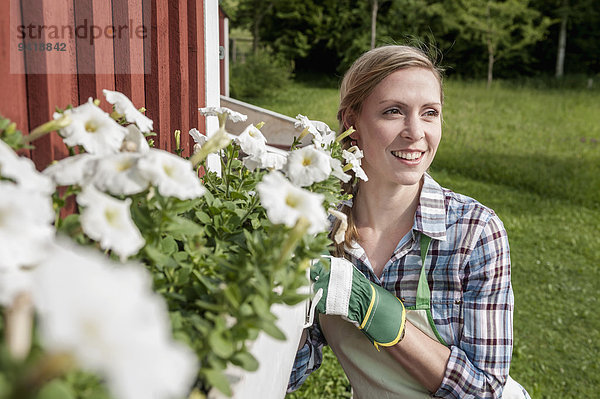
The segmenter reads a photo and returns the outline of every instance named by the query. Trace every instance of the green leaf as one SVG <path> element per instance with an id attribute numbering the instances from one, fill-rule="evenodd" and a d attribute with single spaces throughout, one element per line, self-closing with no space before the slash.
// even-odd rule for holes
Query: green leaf
<path id="1" fill-rule="evenodd" d="M 162 270 L 163 267 L 176 267 L 177 263 L 170 257 L 164 254 L 158 249 L 150 245 L 146 245 L 144 249 L 145 253 L 147 254 L 151 261 L 153 261 L 158 270 Z"/>
<path id="2" fill-rule="evenodd" d="M 75 395 L 71 388 L 64 382 L 60 380 L 53 380 L 44 386 L 39 392 L 36 396 L 36 399 L 76 399 Z"/>
<path id="3" fill-rule="evenodd" d="M 204 229 L 199 225 L 189 220 L 182 217 L 173 217 L 165 226 L 165 231 L 184 236 L 189 235 L 201 235 Z"/>
<path id="4" fill-rule="evenodd" d="M 286 338 L 285 334 L 276 326 L 274 322 L 269 320 L 264 319 L 259 321 L 259 327 L 266 333 L 272 337 L 279 340 L 285 340 Z"/>
<path id="5" fill-rule="evenodd" d="M 253 355 L 248 352 L 238 352 L 233 356 L 231 360 L 234 364 L 239 366 L 248 371 L 255 371 L 259 368 L 259 363 Z"/>
<path id="6" fill-rule="evenodd" d="M 228 380 L 224 373 L 220 370 L 212 369 L 205 369 L 201 371 L 205 376 L 207 380 L 210 385 L 216 388 L 224 394 L 231 397 L 232 393 L 231 388 Z"/>
<path id="7" fill-rule="evenodd" d="M 199 221 L 205 224 L 211 224 L 212 222 L 212 220 L 209 215 L 202 211 L 196 211 L 195 214 Z"/>
<path id="8" fill-rule="evenodd" d="M 232 355 L 234 351 L 234 347 L 232 342 L 223 336 L 221 331 L 215 329 L 210 333 L 208 340 L 212 350 L 215 354 L 223 358 L 228 358 Z"/>
<path id="9" fill-rule="evenodd" d="M 178 246 L 177 243 L 173 237 L 169 236 L 167 236 L 161 240 L 161 244 L 160 245 L 162 252 L 166 254 L 166 255 L 170 255 L 174 253 L 178 250 Z"/>

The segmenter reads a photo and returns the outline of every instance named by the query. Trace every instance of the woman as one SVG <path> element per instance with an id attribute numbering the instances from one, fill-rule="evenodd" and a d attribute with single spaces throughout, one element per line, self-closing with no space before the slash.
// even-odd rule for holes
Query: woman
<path id="1" fill-rule="evenodd" d="M 344 188 L 353 194 L 353 203 L 341 206 L 350 221 L 344 242 L 337 247 L 330 268 L 314 268 L 312 274 L 318 292 L 314 300 L 318 311 L 317 322 L 303 333 L 288 390 L 293 391 L 320 365 L 322 344 L 328 342 L 349 378 L 355 398 L 424 398 L 429 397 L 460 398 L 528 398 L 527 392 L 508 376 L 512 350 L 512 323 L 513 297 L 510 282 L 510 262 L 508 240 L 502 223 L 492 210 L 472 199 L 441 187 L 426 173 L 434 158 L 441 138 L 443 96 L 441 72 L 421 50 L 406 46 L 385 46 L 367 52 L 354 63 L 343 79 L 338 118 L 343 129 L 353 126 L 356 130 L 344 144 L 346 148 L 356 145 L 365 153 L 361 164 L 369 179 Z"/>

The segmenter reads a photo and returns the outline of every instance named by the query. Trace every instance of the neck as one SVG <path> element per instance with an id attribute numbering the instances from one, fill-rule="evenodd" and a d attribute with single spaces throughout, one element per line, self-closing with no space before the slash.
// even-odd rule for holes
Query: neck
<path id="1" fill-rule="evenodd" d="M 419 202 L 422 180 L 417 184 L 409 186 L 405 186 L 397 185 L 384 187 L 372 185 L 370 180 L 360 184 L 353 208 L 355 221 L 357 228 L 366 228 L 375 230 L 384 233 L 391 233 L 402 230 L 404 233 L 412 228 L 414 218 Z"/>

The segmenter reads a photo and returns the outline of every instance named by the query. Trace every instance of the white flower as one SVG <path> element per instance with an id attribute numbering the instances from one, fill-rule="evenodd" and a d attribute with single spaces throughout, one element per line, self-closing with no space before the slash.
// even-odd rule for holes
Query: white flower
<path id="1" fill-rule="evenodd" d="M 138 153 L 132 153 L 124 152 L 122 153 L 112 154 L 102 158 L 97 161 L 91 177 L 90 182 L 98 189 L 104 192 L 108 192 L 114 195 L 130 195 L 142 192 L 148 188 L 150 183 L 148 179 L 141 175 L 136 166 L 142 155 Z"/>
<path id="2" fill-rule="evenodd" d="M 127 257 L 135 254 L 146 244 L 140 232 L 132 220 L 130 212 L 131 198 L 122 201 L 100 192 L 91 186 L 86 186 L 77 197 L 77 203 L 85 208 L 80 213 L 81 227 L 88 236 L 100 243 L 101 248 L 111 250 L 118 255 L 123 262 Z"/>
<path id="3" fill-rule="evenodd" d="M 0 140 L 0 176 L 11 179 L 24 189 L 38 192 L 47 195 L 52 194 L 55 190 L 55 185 L 49 178 L 39 173 L 36 169 L 34 164 L 29 158 L 23 157 L 19 157 L 4 141 Z"/>
<path id="4" fill-rule="evenodd" d="M 235 139 L 239 144 L 241 148 L 244 153 L 250 156 L 260 156 L 266 152 L 266 139 L 260 130 L 251 124 L 241 133 Z"/>
<path id="5" fill-rule="evenodd" d="M 138 169 L 141 175 L 157 187 L 160 194 L 164 196 L 173 196 L 182 200 L 196 198 L 201 196 L 205 193 L 205 189 L 202 185 L 195 171 L 193 170 L 192 163 L 180 157 L 162 150 L 154 149 L 150 149 L 148 153 L 138 160 Z"/>
<path id="6" fill-rule="evenodd" d="M 332 170 L 330 161 L 331 156 L 322 150 L 311 145 L 293 151 L 289 154 L 285 168 L 286 176 L 295 184 L 302 187 L 311 185 L 311 184 L 325 180 L 330 175 Z"/>
<path id="7" fill-rule="evenodd" d="M 110 91 L 105 89 L 103 92 L 108 102 L 114 105 L 116 112 L 125 116 L 125 119 L 129 122 L 137 125 L 141 132 L 147 133 L 153 130 L 153 121 L 140 112 L 133 104 L 128 97 L 121 93 L 116 91 Z"/>
<path id="8" fill-rule="evenodd" d="M 150 148 L 146 139 L 142 133 L 135 124 L 131 124 L 126 127 L 127 133 L 122 144 L 121 149 L 122 151 L 143 153 L 147 152 Z"/>
<path id="9" fill-rule="evenodd" d="M 200 113 L 206 116 L 218 116 L 220 120 L 226 117 L 234 122 L 247 121 L 247 116 L 238 112 L 232 110 L 226 107 L 206 107 L 204 108 L 199 108 Z"/>
<path id="10" fill-rule="evenodd" d="M 271 222 L 275 224 L 284 224 L 289 227 L 293 227 L 301 216 L 310 222 L 310 226 L 307 233 L 314 234 L 324 231 L 328 228 L 328 223 L 327 216 L 322 205 L 324 198 L 322 194 L 313 193 L 307 190 L 297 187 L 289 182 L 279 171 L 273 171 L 262 179 L 257 185 L 257 191 L 260 197 L 261 203 L 265 209 L 268 217 Z"/>
<path id="11" fill-rule="evenodd" d="M 337 210 L 331 208 L 327 211 L 341 221 L 340 224 L 334 235 L 334 240 L 338 245 L 344 241 L 345 235 L 348 225 L 347 219 L 347 215 Z"/>
<path id="12" fill-rule="evenodd" d="M 7 181 L 0 181 L 0 282 L 0 303 L 5 305 L 11 302 L 13 297 L 26 285 L 28 269 L 35 267 L 39 262 L 47 256 L 47 250 L 53 241 L 55 233 L 52 224 L 54 220 L 54 213 L 50 197 L 34 191 L 25 190 L 17 185 Z"/>
<path id="13" fill-rule="evenodd" d="M 96 252 L 62 243 L 56 247 L 53 255 L 36 271 L 33 294 L 34 303 L 38 311 L 40 338 L 46 351 L 52 354 L 66 353 L 72 356 L 82 369 L 100 374 L 114 397 L 124 399 L 154 398 L 163 399 L 187 396 L 197 372 L 197 360 L 190 350 L 172 339 L 167 309 L 161 297 L 151 291 L 151 275 L 140 265 L 121 265 L 117 267 Z"/>
<path id="14" fill-rule="evenodd" d="M 14 301 L 18 294 L 25 292 L 31 292 L 33 279 L 33 272 L 36 268 L 28 267 L 16 267 L 18 268 L 4 269 L 0 269 L 0 306 L 10 306 Z"/>
<path id="15" fill-rule="evenodd" d="M 100 155 L 104 155 L 117 152 L 121 147 L 124 138 L 127 133 L 126 129 L 120 125 L 92 102 L 92 98 L 89 98 L 88 102 L 83 104 L 76 108 L 65 110 L 64 114 L 69 116 L 72 122 L 66 127 L 62 128 L 59 132 L 67 145 L 72 146 L 82 145 L 88 153 Z M 54 119 L 58 119 L 63 116 L 59 113 L 54 113 Z"/>
<path id="16" fill-rule="evenodd" d="M 295 118 L 299 121 L 295 123 L 294 127 L 298 128 L 302 128 L 312 135 L 316 138 L 318 135 L 320 139 L 320 134 L 319 132 L 311 121 L 306 116 L 299 114 Z"/>
<path id="17" fill-rule="evenodd" d="M 287 156 L 282 154 L 267 151 L 263 154 L 258 156 L 248 156 L 242 159 L 244 166 L 251 171 L 253 171 L 257 168 L 262 169 L 270 169 L 279 170 L 283 168 L 287 160 Z"/>
<path id="18" fill-rule="evenodd" d="M 47 167 L 43 172 L 43 174 L 51 178 L 58 186 L 71 185 L 83 185 L 87 183 L 94 172 L 96 163 L 99 158 L 98 156 L 87 153 L 83 153 L 65 158 Z"/>
<path id="19" fill-rule="evenodd" d="M 297 129 L 301 127 L 306 130 L 314 136 L 313 143 L 320 147 L 327 147 L 335 140 L 336 134 L 327 124 L 321 121 L 309 120 L 305 115 L 298 114 L 295 118 L 299 121 L 294 124 Z"/>
<path id="20" fill-rule="evenodd" d="M 341 161 L 338 159 L 331 157 L 330 160 L 330 165 L 332 169 L 332 173 L 330 173 L 339 179 L 344 182 L 348 182 L 351 178 L 351 175 L 346 174 L 343 169 Z"/>
<path id="21" fill-rule="evenodd" d="M 193 128 L 189 130 L 189 134 L 193 139 L 195 143 L 201 146 L 206 142 L 207 138 L 207 136 L 200 133 L 196 128 Z"/>
<path id="22" fill-rule="evenodd" d="M 355 173 L 357 177 L 365 181 L 369 181 L 367 176 L 360 166 L 361 164 L 360 158 L 363 158 L 363 152 L 355 146 L 354 146 L 347 150 L 343 150 L 342 156 L 346 161 L 347 163 Z"/>

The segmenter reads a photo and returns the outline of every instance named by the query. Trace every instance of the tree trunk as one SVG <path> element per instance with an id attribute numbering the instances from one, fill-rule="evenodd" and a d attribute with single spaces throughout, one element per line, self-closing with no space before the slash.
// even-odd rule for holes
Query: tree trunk
<path id="1" fill-rule="evenodd" d="M 375 49 L 376 33 L 376 22 L 378 10 L 378 0 L 372 0 L 372 5 L 371 26 L 371 49 Z"/>
<path id="2" fill-rule="evenodd" d="M 565 11 L 562 15 L 559 35 L 558 48 L 557 54 L 556 65 L 555 78 L 561 78 L 564 74 L 564 63 L 566 46 L 567 30 L 568 15 Z"/>
<path id="3" fill-rule="evenodd" d="M 495 58 L 494 52 L 494 48 L 492 44 L 490 39 L 488 39 L 488 61 L 487 82 L 487 88 L 489 89 L 491 86 L 493 78 L 493 69 Z"/>

